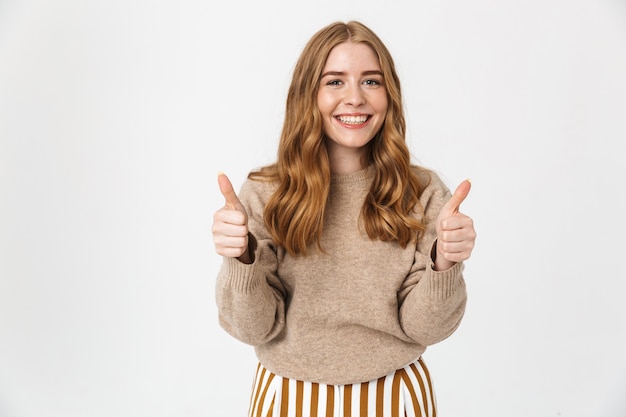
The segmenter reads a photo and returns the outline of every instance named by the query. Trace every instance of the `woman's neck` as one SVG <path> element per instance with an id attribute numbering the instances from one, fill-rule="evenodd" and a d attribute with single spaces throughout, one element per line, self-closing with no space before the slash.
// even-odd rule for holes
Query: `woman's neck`
<path id="1" fill-rule="evenodd" d="M 359 152 L 345 153 L 329 153 L 329 161 L 331 174 L 338 175 L 344 175 L 353 173 L 362 170 L 368 166 L 365 162 L 364 151 Z"/>

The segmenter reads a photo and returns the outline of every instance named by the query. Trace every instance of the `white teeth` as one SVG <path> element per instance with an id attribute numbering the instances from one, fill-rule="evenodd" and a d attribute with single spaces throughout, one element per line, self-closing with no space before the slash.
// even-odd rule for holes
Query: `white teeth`
<path id="1" fill-rule="evenodd" d="M 367 119 L 367 115 L 361 115 L 359 116 L 340 116 L 336 117 L 343 123 L 348 124 L 360 124 L 364 123 Z"/>

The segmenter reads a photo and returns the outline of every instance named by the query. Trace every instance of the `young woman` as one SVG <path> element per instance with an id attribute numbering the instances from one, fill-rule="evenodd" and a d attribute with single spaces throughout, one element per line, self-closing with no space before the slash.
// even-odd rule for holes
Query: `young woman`
<path id="1" fill-rule="evenodd" d="M 359 22 L 335 23 L 321 29 L 307 43 L 296 65 L 287 98 L 285 116 L 276 163 L 250 173 L 238 196 L 224 173 L 217 176 L 226 204 L 214 214 L 213 234 L 216 251 L 225 258 L 218 276 L 216 296 L 221 326 L 235 338 L 254 346 L 259 362 L 251 398 L 249 416 L 436 416 L 436 404 L 430 375 L 421 357 L 427 347 L 448 337 L 458 327 L 465 310 L 466 290 L 462 274 L 463 262 L 470 257 L 476 236 L 471 218 L 458 211 L 470 188 L 468 180 L 461 183 L 453 195 L 435 173 L 413 164 L 405 140 L 405 123 L 400 85 L 390 53 L 375 33 Z"/>

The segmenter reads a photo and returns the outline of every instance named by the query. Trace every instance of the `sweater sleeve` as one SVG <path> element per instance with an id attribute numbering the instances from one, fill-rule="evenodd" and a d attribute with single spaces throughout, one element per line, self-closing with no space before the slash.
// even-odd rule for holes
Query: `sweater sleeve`
<path id="1" fill-rule="evenodd" d="M 464 267 L 463 263 L 458 263 L 444 271 L 435 271 L 431 253 L 436 242 L 435 221 L 442 207 L 451 196 L 448 189 L 436 174 L 431 173 L 431 180 L 429 185 L 423 192 L 421 200 L 424 210 L 424 220 L 426 224 L 426 230 L 417 243 L 413 265 L 398 294 L 399 308 L 399 318 L 402 329 L 409 338 L 424 346 L 428 346 L 439 342 L 450 336 L 458 327 L 464 314 L 467 298 L 465 283 L 462 273 Z"/>
<path id="2" fill-rule="evenodd" d="M 255 346 L 265 343 L 278 335 L 283 328 L 285 320 L 285 292 L 277 273 L 278 264 L 276 248 L 265 230 L 263 219 L 263 209 L 265 205 L 265 199 L 262 192 L 263 184 L 253 183 L 248 179 L 242 187 L 239 197 L 247 210 L 250 239 L 254 252 L 254 262 L 246 265 L 235 258 L 224 257 L 222 266 L 218 274 L 216 286 L 216 300 L 220 325 L 232 336 L 245 343 Z"/>

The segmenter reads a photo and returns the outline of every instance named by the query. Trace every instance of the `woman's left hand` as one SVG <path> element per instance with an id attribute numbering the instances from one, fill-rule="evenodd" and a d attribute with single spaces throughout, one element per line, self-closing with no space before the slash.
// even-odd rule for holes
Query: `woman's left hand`
<path id="1" fill-rule="evenodd" d="M 459 185 L 450 199 L 443 207 L 436 221 L 437 242 L 436 255 L 434 260 L 435 266 L 435 270 L 439 271 L 447 269 L 451 267 L 456 263 L 469 259 L 475 244 L 476 234 L 473 224 L 473 220 L 468 216 L 459 211 L 460 205 L 466 198 L 471 188 L 471 181 L 465 180 Z"/>

